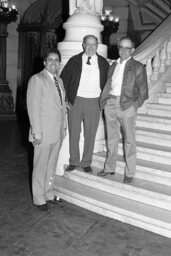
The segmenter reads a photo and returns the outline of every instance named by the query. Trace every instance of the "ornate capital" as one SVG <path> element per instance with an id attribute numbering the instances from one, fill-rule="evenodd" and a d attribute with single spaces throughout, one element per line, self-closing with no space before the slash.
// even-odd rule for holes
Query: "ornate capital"
<path id="1" fill-rule="evenodd" d="M 1 4 L 0 9 L 0 23 L 8 24 L 12 22 L 15 22 L 17 19 L 18 12 L 17 9 L 13 8 L 3 7 Z"/>

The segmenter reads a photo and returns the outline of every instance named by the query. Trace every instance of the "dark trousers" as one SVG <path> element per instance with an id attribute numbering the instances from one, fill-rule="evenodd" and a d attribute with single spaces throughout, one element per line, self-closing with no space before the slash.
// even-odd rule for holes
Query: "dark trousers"
<path id="1" fill-rule="evenodd" d="M 69 138 L 70 146 L 69 144 L 70 154 L 70 161 L 69 159 L 70 164 L 77 166 L 86 167 L 91 165 L 95 139 L 96 134 L 99 123 L 100 116 L 99 99 L 100 98 L 90 98 L 76 97 L 74 104 L 70 106 L 69 114 L 68 115 L 69 134 Z M 79 145 L 81 129 L 81 125 L 83 122 L 84 134 L 84 146 L 82 159 L 80 162 L 80 154 Z"/>

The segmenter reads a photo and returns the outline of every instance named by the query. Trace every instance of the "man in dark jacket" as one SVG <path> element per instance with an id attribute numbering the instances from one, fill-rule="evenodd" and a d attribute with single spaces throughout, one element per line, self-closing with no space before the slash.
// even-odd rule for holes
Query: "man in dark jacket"
<path id="1" fill-rule="evenodd" d="M 101 96 L 100 101 L 101 108 L 104 108 L 106 121 L 107 135 L 107 157 L 104 169 L 96 175 L 100 176 L 104 176 L 115 173 L 117 158 L 118 151 L 119 133 L 119 124 L 122 128 L 124 145 L 124 154 L 126 166 L 125 167 L 125 172 L 124 183 L 131 183 L 135 174 L 136 168 L 136 142 L 135 138 L 136 124 L 137 109 L 142 106 L 144 102 L 148 97 L 148 89 L 146 71 L 143 64 L 133 59 L 132 55 L 135 49 L 134 46 L 134 42 L 128 37 L 123 37 L 119 42 L 118 46 L 119 54 L 120 58 L 115 62 L 111 66 L 108 73 L 108 79 L 104 89 Z"/>
<path id="2" fill-rule="evenodd" d="M 109 65 L 106 59 L 98 54 L 97 53 L 98 43 L 98 39 L 93 35 L 88 35 L 83 38 L 83 47 L 84 51 L 70 58 L 66 65 L 64 67 L 61 73 L 61 77 L 63 80 L 69 104 L 69 110 L 68 117 L 70 153 L 69 166 L 65 169 L 68 171 L 73 171 L 76 167 L 81 166 L 85 172 L 91 173 L 92 171 L 91 165 L 95 139 L 96 134 L 99 122 L 100 114 L 99 98 L 107 79 L 107 73 Z M 79 140 L 80 140 L 81 126 L 83 122 L 84 134 L 84 147 L 82 159 L 80 161 Z"/>

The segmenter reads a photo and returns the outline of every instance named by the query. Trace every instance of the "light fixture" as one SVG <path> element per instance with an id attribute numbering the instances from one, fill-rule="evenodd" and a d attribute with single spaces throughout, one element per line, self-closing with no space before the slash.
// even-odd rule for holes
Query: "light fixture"
<path id="1" fill-rule="evenodd" d="M 6 53 L 7 55 L 6 48 L 6 40 L 8 35 L 7 28 L 9 23 L 14 22 L 17 20 L 18 11 L 15 6 L 14 4 L 8 4 L 10 3 L 6 0 L 0 0 L 0 61 L 0 96 L 0 116 L 3 115 L 13 115 L 14 113 L 14 103 L 11 89 L 9 87 L 8 82 L 6 79 Z"/>
<path id="2" fill-rule="evenodd" d="M 114 15 L 111 7 L 105 7 L 103 12 L 101 16 L 100 17 L 101 23 L 104 27 L 104 30 L 102 32 L 102 39 L 105 44 L 110 45 L 109 39 L 111 34 L 117 32 L 119 27 L 119 16 Z"/>
<path id="3" fill-rule="evenodd" d="M 8 24 L 12 22 L 15 22 L 17 20 L 18 10 L 17 10 L 15 5 L 13 4 L 8 4 L 10 3 L 6 0 L 0 0 L 0 23 L 4 23 Z"/>

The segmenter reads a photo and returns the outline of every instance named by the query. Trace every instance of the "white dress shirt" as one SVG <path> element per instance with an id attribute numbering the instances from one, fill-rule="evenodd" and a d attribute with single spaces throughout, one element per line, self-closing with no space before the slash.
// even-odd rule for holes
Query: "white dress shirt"
<path id="1" fill-rule="evenodd" d="M 126 62 L 130 59 L 131 58 L 129 58 L 125 60 L 124 60 L 121 64 L 120 59 L 120 58 L 117 60 L 117 64 L 116 66 L 112 77 L 112 81 L 110 95 L 119 96 L 121 95 L 121 91 L 123 79 L 123 76 Z"/>
<path id="2" fill-rule="evenodd" d="M 95 98 L 99 97 L 101 92 L 100 85 L 100 76 L 98 64 L 97 55 L 93 55 L 90 60 L 90 65 L 88 64 L 86 64 L 88 57 L 86 54 L 83 54 L 82 59 L 82 71 L 79 85 L 77 93 L 77 97 L 78 96 L 86 98 Z"/>

